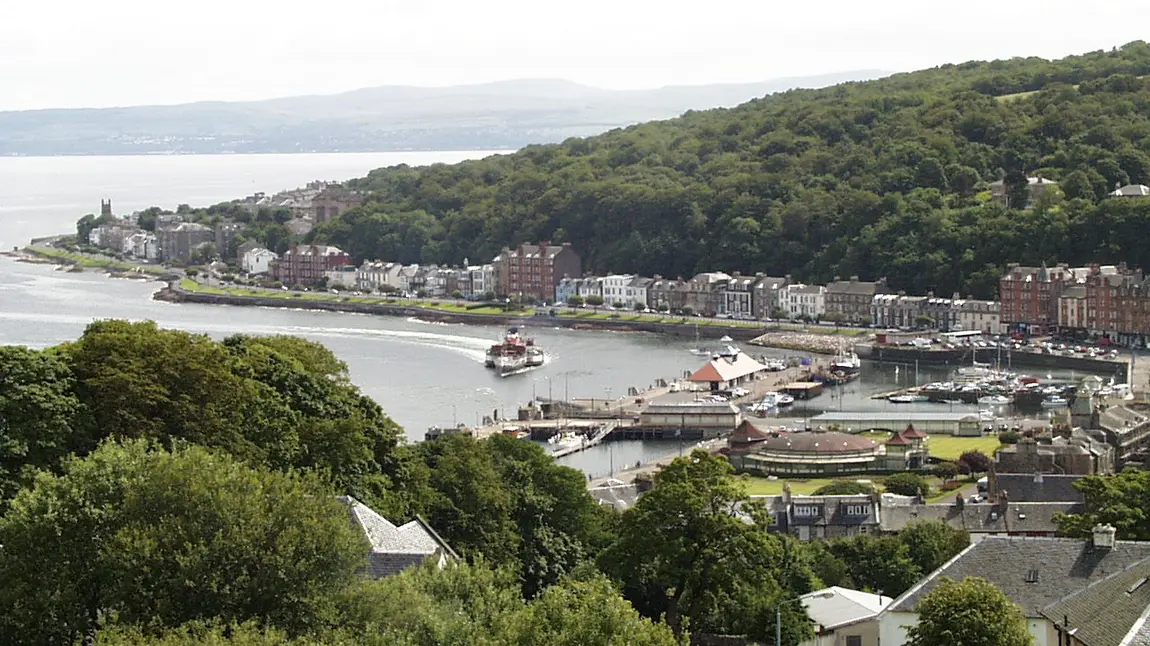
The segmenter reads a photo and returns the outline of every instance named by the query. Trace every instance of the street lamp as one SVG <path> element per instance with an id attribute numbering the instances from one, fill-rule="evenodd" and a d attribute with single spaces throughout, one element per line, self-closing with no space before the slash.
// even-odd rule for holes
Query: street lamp
<path id="1" fill-rule="evenodd" d="M 782 646 L 781 635 L 781 608 L 785 605 L 801 601 L 805 599 L 823 599 L 833 597 L 835 593 L 828 591 L 807 595 L 791 599 L 782 601 L 776 604 L 776 646 Z"/>

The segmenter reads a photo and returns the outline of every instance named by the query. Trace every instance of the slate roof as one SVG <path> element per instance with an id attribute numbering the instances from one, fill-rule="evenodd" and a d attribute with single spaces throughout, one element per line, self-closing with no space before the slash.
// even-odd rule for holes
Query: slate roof
<path id="1" fill-rule="evenodd" d="M 845 294 L 865 296 L 872 296 L 877 292 L 878 283 L 874 282 L 866 282 L 854 280 L 850 281 L 840 281 L 830 282 L 826 287 L 826 291 L 828 295 L 835 294 Z"/>
<path id="2" fill-rule="evenodd" d="M 1083 509 L 1083 504 L 1067 502 L 1012 502 L 1007 505 L 1005 514 L 996 503 L 964 503 L 961 508 L 957 505 L 924 504 L 916 505 L 884 506 L 880 515 L 882 531 L 899 532 L 910 523 L 920 520 L 936 520 L 944 522 L 952 527 L 976 534 L 1037 533 L 1053 533 L 1058 530 L 1053 518 L 1058 514 L 1080 513 Z"/>
<path id="3" fill-rule="evenodd" d="M 607 485 L 589 488 L 588 492 L 599 505 L 609 505 L 617 510 L 622 511 L 634 505 L 640 496 L 638 486 L 633 484 L 622 484 L 618 485 Z"/>
<path id="4" fill-rule="evenodd" d="M 964 577 L 980 577 L 994 584 L 1011 600 L 1021 606 L 1027 617 L 1041 617 L 1043 609 L 1070 594 L 1118 573 L 1150 557 L 1150 542 L 1116 541 L 1113 549 L 1095 549 L 1088 540 L 1059 538 L 1004 536 L 988 536 L 973 544 L 895 600 L 884 612 L 913 612 L 920 600 L 937 585 L 938 579 L 944 576 L 960 582 Z"/>
<path id="5" fill-rule="evenodd" d="M 395 525 L 369 507 L 349 496 L 339 496 L 339 500 L 348 506 L 349 517 L 355 527 L 363 531 L 371 546 L 368 556 L 367 574 L 374 578 L 382 578 L 419 564 L 429 557 L 438 555 L 454 560 L 459 557 L 442 538 L 420 517 L 400 526 Z"/>
<path id="6" fill-rule="evenodd" d="M 892 601 L 891 597 L 879 595 L 833 586 L 829 588 L 809 593 L 800 597 L 809 617 L 824 630 L 831 630 L 869 619 L 877 614 Z"/>
<path id="7" fill-rule="evenodd" d="M 1128 633 L 1145 623 L 1144 616 L 1150 605 L 1150 558 L 1073 593 L 1046 607 L 1042 612 L 1049 620 L 1074 632 L 1074 637 L 1087 646 L 1121 646 Z"/>
<path id="8" fill-rule="evenodd" d="M 1006 491 L 1011 502 L 1084 502 L 1083 494 L 1073 484 L 1085 476 L 1079 475 L 1047 474 L 1020 474 L 1006 473 L 995 475 L 997 491 Z"/>

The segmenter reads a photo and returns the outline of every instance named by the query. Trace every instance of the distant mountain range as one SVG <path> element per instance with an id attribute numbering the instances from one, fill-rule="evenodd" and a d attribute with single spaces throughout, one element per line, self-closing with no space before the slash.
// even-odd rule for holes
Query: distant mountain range
<path id="1" fill-rule="evenodd" d="M 667 87 L 651 90 L 620 91 L 599 89 L 561 80 L 533 79 L 440 88 L 384 86 L 331 95 L 301 96 L 249 102 L 201 102 L 177 105 L 89 109 L 54 109 L 0 112 L 0 155 L 80 155 L 338 152 L 425 150 L 510 149 L 530 144 L 556 142 L 572 136 L 585 136 L 644 121 L 674 117 L 686 111 L 733 106 L 756 97 L 796 88 L 818 88 L 845 82 L 873 79 L 888 74 L 877 70 L 860 70 L 816 76 L 777 79 L 757 83 Z"/>

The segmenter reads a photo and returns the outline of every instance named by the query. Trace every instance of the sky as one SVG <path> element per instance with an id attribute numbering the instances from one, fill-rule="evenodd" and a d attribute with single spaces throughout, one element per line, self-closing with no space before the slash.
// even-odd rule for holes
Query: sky
<path id="1" fill-rule="evenodd" d="M 941 4 L 926 0 L 805 0 L 709 0 L 705 2 L 630 0 L 403 0 L 201 0 L 173 3 L 150 0 L 6 0 L 0 15 L 0 110 L 180 103 L 201 100 L 248 100 L 305 94 L 323 94 L 379 85 L 440 86 L 525 78 L 561 78 L 603 88 L 632 89 L 725 82 L 745 82 L 864 69 L 909 71 L 951 62 L 1035 55 L 1050 58 L 1102 49 L 1150 37 L 1146 19 L 1129 10 L 1134 3 L 1115 0 L 1021 2 L 976 0 Z"/>

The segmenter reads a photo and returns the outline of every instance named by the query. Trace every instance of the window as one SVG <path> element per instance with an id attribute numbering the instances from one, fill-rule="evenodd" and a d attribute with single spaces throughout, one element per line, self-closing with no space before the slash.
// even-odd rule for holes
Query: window
<path id="1" fill-rule="evenodd" d="M 1039 574 L 1037 569 L 1029 569 L 1024 580 L 1028 583 L 1037 583 L 1039 578 Z"/>
<path id="2" fill-rule="evenodd" d="M 850 504 L 845 506 L 847 515 L 852 516 L 863 516 L 870 514 L 869 505 L 863 504 Z"/>
<path id="3" fill-rule="evenodd" d="M 845 646 L 862 646 L 862 636 L 854 635 L 850 636 L 845 636 Z"/>
<path id="4" fill-rule="evenodd" d="M 819 507 L 815 505 L 796 505 L 794 508 L 794 515 L 801 517 L 814 517 L 819 515 Z"/>

